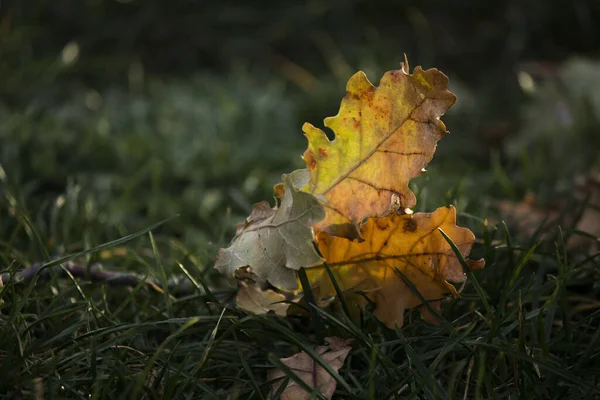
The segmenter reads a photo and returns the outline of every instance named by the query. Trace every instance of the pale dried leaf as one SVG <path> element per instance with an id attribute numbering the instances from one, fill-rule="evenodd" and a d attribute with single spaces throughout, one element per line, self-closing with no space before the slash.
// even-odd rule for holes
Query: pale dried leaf
<path id="1" fill-rule="evenodd" d="M 233 277 L 237 269 L 245 267 L 250 267 L 253 274 L 260 280 L 267 280 L 275 286 L 290 289 L 298 288 L 295 271 L 303 267 L 320 265 L 323 261 L 314 248 L 313 241 L 312 225 L 324 217 L 324 208 L 313 195 L 299 191 L 294 188 L 291 178 L 284 175 L 285 195 L 279 208 L 270 208 L 267 202 L 262 202 L 255 205 L 251 214 L 244 224 L 239 224 L 236 235 L 227 249 L 220 249 L 214 266 L 222 273 Z"/>

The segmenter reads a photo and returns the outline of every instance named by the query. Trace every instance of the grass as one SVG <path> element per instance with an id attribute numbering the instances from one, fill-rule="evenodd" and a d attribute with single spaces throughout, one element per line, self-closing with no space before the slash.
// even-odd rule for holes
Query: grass
<path id="1" fill-rule="evenodd" d="M 79 92 L 63 102 L 2 110 L 0 213 L 0 273 L 7 278 L 0 290 L 0 398 L 135 399 L 139 398 L 268 399 L 272 382 L 267 381 L 267 371 L 295 352 L 306 351 L 323 364 L 311 347 L 328 335 L 354 339 L 353 349 L 336 377 L 336 399 L 530 398 L 535 399 L 593 398 L 600 395 L 600 323 L 599 293 L 600 255 L 587 248 L 567 248 L 567 235 L 581 235 L 568 224 L 525 237 L 512 224 L 503 224 L 493 206 L 497 200 L 533 191 L 544 201 L 569 192 L 571 176 L 586 171 L 596 158 L 597 107 L 570 102 L 567 92 L 559 97 L 573 105 L 575 122 L 567 127 L 547 124 L 543 139 L 526 135 L 537 122 L 533 115 L 552 116 L 545 104 L 554 105 L 545 85 L 523 108 L 523 133 L 512 138 L 496 157 L 480 153 L 483 146 L 465 119 L 473 110 L 461 105 L 445 121 L 453 133 L 442 141 L 429 173 L 413 182 L 419 210 L 431 210 L 442 204 L 455 204 L 460 212 L 460 223 L 473 229 L 478 239 L 472 255 L 486 258 L 486 269 L 471 272 L 459 298 L 444 301 L 441 325 L 429 325 L 414 310 L 407 313 L 403 329 L 388 330 L 367 309 L 357 324 L 329 309 L 313 309 L 310 317 L 250 316 L 232 306 L 233 288 L 211 268 L 217 249 L 225 244 L 253 201 L 270 198 L 270 186 L 278 181 L 280 173 L 297 167 L 304 144 L 298 130 L 310 102 L 323 102 L 292 90 L 283 80 L 261 76 L 257 71 L 235 70 L 226 78 L 203 76 L 187 82 L 150 81 L 134 91 Z M 108 271 L 138 274 L 135 284 L 126 286 L 93 281 L 92 265 L 99 263 Z M 335 100 L 320 116 L 332 115 L 342 91 L 335 83 L 321 82 Z M 46 271 L 20 282 L 18 270 L 42 262 Z M 77 261 L 84 272 L 80 277 L 69 272 L 67 261 Z M 562 163 L 553 162 L 551 148 L 562 148 Z M 516 149 L 531 152 L 525 160 Z M 466 91 L 459 99 L 477 95 Z"/>

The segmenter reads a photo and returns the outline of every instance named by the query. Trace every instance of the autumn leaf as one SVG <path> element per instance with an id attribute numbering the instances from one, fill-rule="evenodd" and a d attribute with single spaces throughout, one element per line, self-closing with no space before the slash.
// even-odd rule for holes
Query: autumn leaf
<path id="1" fill-rule="evenodd" d="M 582 176 L 577 178 L 577 192 L 581 200 L 587 202 L 585 209 L 574 229 L 587 234 L 587 238 L 581 235 L 574 235 L 569 238 L 567 243 L 572 249 L 581 248 L 585 246 L 589 247 L 590 254 L 600 252 L 600 167 L 597 167 L 585 177 Z"/>
<path id="2" fill-rule="evenodd" d="M 331 399 L 336 389 L 336 380 L 319 364 L 308 354 L 304 352 L 299 352 L 288 358 L 281 359 L 280 361 L 295 373 L 309 386 L 320 392 L 326 399 Z M 328 337 L 324 339 L 330 346 L 314 346 L 315 352 L 337 372 L 342 367 L 347 356 L 351 350 L 351 341 L 336 337 Z M 291 379 L 282 393 L 281 400 L 307 400 L 311 398 L 311 394 Z M 284 377 L 287 375 L 279 369 L 269 371 L 268 376 L 269 381 Z M 279 380 L 274 385 L 273 392 L 277 392 L 283 381 Z"/>
<path id="3" fill-rule="evenodd" d="M 217 262 L 218 268 L 231 274 L 245 266 L 260 279 L 267 280 L 278 288 L 291 289 L 293 295 L 301 295 L 295 271 L 304 266 L 319 306 L 339 305 L 334 301 L 338 294 L 322 261 L 330 267 L 347 303 L 354 304 L 355 311 L 373 301 L 376 305 L 375 315 L 389 327 L 402 326 L 404 310 L 417 307 L 428 320 L 433 320 L 442 298 L 449 294 L 458 295 L 452 283 L 466 280 L 461 264 L 440 230 L 450 237 L 464 257 L 468 255 L 474 241 L 472 231 L 456 226 L 455 207 L 441 208 L 430 214 L 413 214 L 408 209 L 417 202 L 408 185 L 411 179 L 422 173 L 435 152 L 437 141 L 448 132 L 439 118 L 455 103 L 455 97 L 448 89 L 448 78 L 436 69 L 424 70 L 418 66 L 411 75 L 406 62 L 401 69 L 385 73 L 378 87 L 373 86 L 361 71 L 350 78 L 338 115 L 325 119 L 325 125 L 334 132 L 335 138 L 331 141 L 323 131 L 307 123 L 303 128 L 309 145 L 303 156 L 307 168 L 295 171 L 274 187 L 275 201 L 281 201 L 281 209 L 297 204 L 297 215 L 320 204 L 325 207 L 311 217 L 298 221 L 289 215 L 278 217 L 280 211 L 262 203 L 256 206 L 228 249 L 221 249 Z M 243 287 L 240 304 L 257 312 L 269 311 L 277 294 Z M 323 260 L 312 249 L 313 231 Z M 483 260 L 470 262 L 472 268 L 483 268 Z M 293 233 L 281 235 L 289 226 L 295 228 Z M 298 205 L 301 193 L 308 196 Z"/>
<path id="4" fill-rule="evenodd" d="M 456 295 L 457 291 L 450 282 L 461 282 L 465 280 L 463 269 L 452 249 L 439 231 L 443 230 L 452 240 L 464 256 L 468 254 L 474 241 L 474 236 L 470 230 L 456 226 L 456 209 L 451 206 L 439 208 L 436 212 L 398 215 L 393 213 L 385 217 L 368 219 L 361 227 L 360 235 L 366 240 L 360 242 L 330 235 L 324 232 L 317 233 L 318 247 L 332 271 L 341 290 L 351 293 L 362 292 L 368 299 L 376 304 L 375 316 L 389 327 L 402 326 L 404 310 L 420 306 L 425 319 L 435 320 L 411 287 L 407 285 L 400 274 L 404 276 L 425 300 L 433 301 L 430 306 L 439 311 L 439 300 L 448 294 Z M 306 270 L 315 294 L 319 299 L 326 299 L 337 295 L 332 283 L 323 267 L 313 267 Z M 482 268 L 483 260 L 470 262 L 472 268 Z M 364 297 L 354 296 L 358 300 Z M 358 304 L 364 306 L 365 301 Z"/>
<path id="5" fill-rule="evenodd" d="M 600 187 L 600 168 L 596 168 L 585 175 L 576 176 L 573 182 L 573 190 L 568 197 L 556 197 L 551 204 L 544 206 L 540 204 L 533 193 L 528 193 L 522 201 L 516 202 L 509 200 L 502 200 L 494 204 L 502 216 L 515 231 L 516 235 L 529 238 L 534 234 L 540 239 L 547 239 L 556 233 L 558 225 L 573 227 L 579 234 L 569 235 L 566 240 L 567 249 L 573 251 L 585 249 L 592 254 L 600 249 Z M 580 215 L 569 211 L 573 206 L 573 199 L 585 206 Z"/>
<path id="6" fill-rule="evenodd" d="M 287 175 L 291 184 L 296 190 L 300 190 L 307 185 L 310 179 L 310 172 L 306 169 L 298 169 Z M 278 200 L 283 200 L 285 192 L 285 186 L 283 183 L 279 183 L 274 186 L 274 195 Z"/>
<path id="7" fill-rule="evenodd" d="M 535 195 L 529 191 L 520 203 L 509 200 L 502 200 L 495 203 L 495 207 L 497 208 L 501 215 L 515 231 L 515 233 L 523 237 L 532 237 L 539 229 L 539 238 L 546 238 L 549 232 L 559 224 L 561 213 L 560 209 L 566 205 L 554 205 L 547 207 L 542 207 L 538 202 Z"/>
<path id="8" fill-rule="evenodd" d="M 309 142 L 303 157 L 310 174 L 310 181 L 303 190 L 323 199 L 326 210 L 326 218 L 314 226 L 315 232 L 324 231 L 336 236 L 355 237 L 359 222 L 368 217 L 381 217 L 388 213 L 392 204 L 397 208 L 411 208 L 417 201 L 408 186 L 409 181 L 420 174 L 432 158 L 435 151 L 437 141 L 447 133 L 445 125 L 438 119 L 455 103 L 455 97 L 448 89 L 448 78 L 436 69 L 424 70 L 417 66 L 413 74 L 408 74 L 404 68 L 400 70 L 389 71 L 383 76 L 378 87 L 374 87 L 362 71 L 351 77 L 347 85 L 347 95 L 342 101 L 338 115 L 324 119 L 324 125 L 335 132 L 335 139 L 330 141 L 324 132 L 307 122 L 302 128 Z"/>
<path id="9" fill-rule="evenodd" d="M 302 267 L 318 265 L 323 261 L 314 248 L 312 231 L 311 226 L 323 218 L 325 213 L 323 207 L 315 197 L 308 193 L 301 192 L 294 188 L 292 180 L 289 176 L 284 176 L 285 194 L 280 206 L 276 208 L 271 208 L 267 201 L 255 204 L 251 214 L 244 223 L 238 225 L 236 235 L 228 248 L 219 250 L 214 266 L 222 273 L 233 277 L 238 268 L 249 267 L 258 280 L 268 280 L 273 286 L 291 289 L 297 288 L 296 275 L 295 271 Z"/>
<path id="10" fill-rule="evenodd" d="M 283 302 L 287 300 L 286 296 L 271 289 L 262 289 L 258 284 L 250 284 L 243 282 L 240 286 L 236 295 L 236 303 L 239 308 L 255 314 L 265 314 L 271 311 L 280 316 L 286 316 L 290 304 Z"/>

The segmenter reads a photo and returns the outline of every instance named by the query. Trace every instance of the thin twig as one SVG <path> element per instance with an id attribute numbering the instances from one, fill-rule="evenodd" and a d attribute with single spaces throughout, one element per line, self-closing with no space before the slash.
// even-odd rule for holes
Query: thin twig
<path id="1" fill-rule="evenodd" d="M 68 277 L 67 273 L 69 273 L 74 277 L 88 279 L 93 282 L 103 282 L 108 283 L 114 286 L 135 286 L 143 281 L 161 288 L 159 281 L 152 278 L 145 278 L 137 274 L 131 273 L 124 273 L 104 270 L 101 264 L 96 263 L 91 265 L 88 269 L 85 264 L 74 261 L 70 261 L 47 269 L 40 270 L 44 263 L 36 263 L 22 270 L 15 273 L 8 272 L 0 275 L 0 279 L 6 284 L 10 279 L 12 274 L 15 283 L 27 283 L 39 272 L 40 278 L 46 278 L 53 272 L 62 277 Z"/>
<path id="2" fill-rule="evenodd" d="M 50 268 L 40 270 L 44 263 L 37 263 L 16 272 L 9 272 L 0 274 L 0 281 L 5 285 L 12 279 L 15 284 L 25 284 L 31 281 L 39 272 L 40 279 L 47 279 L 54 273 L 63 278 L 68 278 L 69 274 L 73 277 L 91 281 L 93 283 L 97 283 L 106 284 L 115 287 L 134 287 L 142 283 L 146 284 L 158 291 L 162 292 L 163 288 L 160 282 L 154 278 L 135 273 L 128 273 L 106 270 L 98 263 L 94 263 L 88 267 L 85 263 L 74 261 L 70 261 Z M 173 275 L 167 282 L 168 290 L 183 295 L 197 292 L 198 290 L 188 278 L 182 275 Z M 215 293 L 218 297 L 220 301 L 225 301 L 232 296 L 234 292 L 229 291 L 219 293 Z"/>

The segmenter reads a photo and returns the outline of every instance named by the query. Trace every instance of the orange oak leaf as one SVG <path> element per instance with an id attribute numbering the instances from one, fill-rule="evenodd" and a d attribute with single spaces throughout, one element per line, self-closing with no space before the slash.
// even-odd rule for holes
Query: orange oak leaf
<path id="1" fill-rule="evenodd" d="M 434 310 L 439 310 L 439 300 L 448 294 L 458 295 L 456 289 L 450 282 L 462 282 L 466 278 L 459 260 L 438 229 L 443 230 L 454 242 L 464 257 L 469 253 L 475 238 L 471 230 L 456 226 L 456 209 L 451 206 L 439 208 L 432 213 L 423 213 L 398 215 L 393 213 L 385 217 L 368 219 L 360 228 L 360 234 L 366 240 L 358 242 L 320 232 L 317 236 L 319 250 L 330 267 L 341 290 L 349 293 L 352 298 L 365 299 L 361 296 L 352 296 L 353 293 L 362 292 L 368 299 L 376 304 L 375 316 L 389 327 L 402 326 L 405 309 L 419 307 L 426 320 L 435 321 L 433 314 L 424 306 L 416 291 L 427 301 Z M 323 267 L 306 268 L 308 277 L 318 299 L 327 299 L 337 295 L 334 286 Z M 483 268 L 483 261 L 469 261 L 471 268 Z M 410 282 L 413 288 L 407 285 L 402 275 Z M 366 302 L 358 300 L 358 306 L 364 306 Z"/>
<path id="2" fill-rule="evenodd" d="M 437 141 L 447 133 L 445 125 L 438 119 L 455 103 L 456 98 L 448 89 L 448 78 L 436 69 L 425 70 L 418 66 L 411 75 L 403 69 L 389 71 L 383 76 L 378 87 L 374 87 L 362 71 L 351 77 L 347 85 L 347 94 L 341 103 L 339 114 L 324 120 L 324 125 L 335 132 L 335 139 L 330 141 L 324 132 L 309 123 L 304 123 L 303 130 L 309 143 L 303 157 L 310 174 L 310 182 L 302 189 L 322 199 L 326 210 L 326 218 L 314 226 L 315 232 L 324 231 L 337 236 L 356 237 L 359 223 L 365 218 L 385 216 L 392 205 L 396 208 L 411 208 L 417 201 L 408 186 L 409 181 L 420 174 L 432 158 L 435 151 Z"/>

